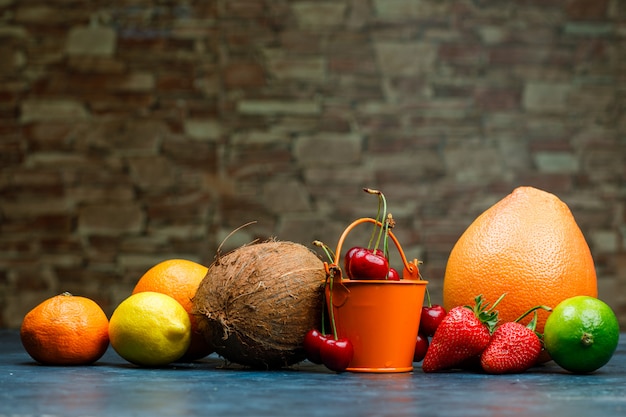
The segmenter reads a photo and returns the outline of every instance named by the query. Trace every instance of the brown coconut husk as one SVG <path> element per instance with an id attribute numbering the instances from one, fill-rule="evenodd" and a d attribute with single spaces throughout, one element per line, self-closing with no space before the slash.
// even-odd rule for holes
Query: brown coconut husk
<path id="1" fill-rule="evenodd" d="M 319 326 L 323 304 L 325 273 L 323 263 L 313 251 L 297 243 L 271 240 L 241 247 L 218 258 L 210 267 L 193 300 L 193 312 L 198 316 L 199 329 L 218 354 L 232 362 L 252 367 L 277 368 L 291 365 L 306 359 L 302 343 L 306 332 Z"/>

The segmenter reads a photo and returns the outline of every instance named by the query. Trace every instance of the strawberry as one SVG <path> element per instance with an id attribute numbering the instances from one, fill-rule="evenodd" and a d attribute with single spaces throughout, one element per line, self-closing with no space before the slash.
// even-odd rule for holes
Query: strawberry
<path id="1" fill-rule="evenodd" d="M 538 336 L 531 329 L 517 322 L 507 322 L 498 327 L 495 331 L 489 344 L 482 353 L 480 359 L 481 366 L 484 371 L 491 374 L 516 373 L 521 373 L 525 371 L 535 364 L 541 351 L 541 342 Z"/>
<path id="2" fill-rule="evenodd" d="M 475 306 L 458 306 L 451 309 L 439 325 L 431 341 L 422 365 L 422 370 L 427 373 L 456 368 L 471 358 L 480 355 L 490 342 L 491 334 L 498 320 L 498 312 L 493 310 L 503 297 L 502 295 L 491 308 L 487 309 L 488 304 L 484 302 L 481 294 L 475 298 Z"/>
<path id="3" fill-rule="evenodd" d="M 501 325 L 496 329 L 491 338 L 490 342 L 481 355 L 480 362 L 482 369 L 486 372 L 492 374 L 517 373 L 522 373 L 534 365 L 537 361 L 542 349 L 542 343 L 540 337 L 535 331 L 537 319 L 536 308 L 543 308 L 549 310 L 549 307 L 539 306 L 529 311 L 534 311 L 534 317 L 526 327 L 518 322 L 523 316 L 513 322 L 508 322 Z"/>

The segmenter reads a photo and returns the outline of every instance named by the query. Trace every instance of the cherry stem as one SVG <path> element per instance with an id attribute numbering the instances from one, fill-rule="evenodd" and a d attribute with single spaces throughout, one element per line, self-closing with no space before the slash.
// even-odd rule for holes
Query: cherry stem
<path id="1" fill-rule="evenodd" d="M 389 256 L 389 246 L 388 242 L 389 238 L 389 233 L 391 229 L 395 226 L 395 222 L 393 218 L 391 213 L 387 213 L 387 218 L 385 222 L 385 237 L 384 235 L 383 249 L 384 255 L 388 260 Z"/>
<path id="2" fill-rule="evenodd" d="M 383 218 L 380 217 L 382 204 L 383 204 L 381 196 L 382 194 L 380 191 L 372 189 L 366 188 L 363 189 L 366 193 L 378 195 L 378 205 L 377 214 L 375 219 L 376 221 L 374 225 L 370 239 L 368 243 L 368 249 L 371 249 L 372 244 L 376 233 L 377 227 L 377 223 L 382 221 Z"/>
<path id="3" fill-rule="evenodd" d="M 329 259 L 331 263 L 333 263 L 335 259 L 335 255 L 330 247 L 324 243 L 318 240 L 316 240 L 311 243 L 314 245 L 322 248 L 326 255 Z"/>
<path id="4" fill-rule="evenodd" d="M 378 194 L 383 206 L 383 213 L 381 219 L 386 222 L 381 224 L 378 235 L 375 246 L 373 250 L 375 254 L 378 249 L 383 232 L 386 227 L 387 208 L 386 199 L 381 191 L 376 190 L 364 189 L 368 192 Z M 377 220 L 378 222 L 378 215 Z"/>
<path id="5" fill-rule="evenodd" d="M 335 278 L 334 274 L 336 273 L 332 269 L 329 277 L 329 281 L 330 305 L 329 310 L 331 326 L 333 332 L 333 336 L 336 341 L 338 338 L 334 314 L 333 301 L 333 282 Z"/>
<path id="6" fill-rule="evenodd" d="M 432 307 L 431 300 L 428 288 L 426 285 L 425 292 L 426 290 L 427 307 Z"/>
<path id="7" fill-rule="evenodd" d="M 333 275 L 328 278 L 326 283 L 330 288 L 330 315 L 332 323 L 333 333 L 336 340 L 337 338 L 336 329 L 334 321 L 334 316 L 332 304 L 332 291 L 334 276 L 334 272 Z M 331 263 L 334 262 L 334 257 L 335 255 L 331 249 L 324 243 L 318 240 L 313 241 L 313 245 L 317 246 L 322 248 L 326 255 L 330 260 Z M 321 327 L 322 335 L 326 335 L 325 328 L 325 315 L 324 313 L 327 307 L 326 304 L 326 298 L 324 293 L 323 300 L 322 310 L 321 314 L 322 318 L 321 323 Z M 330 280 L 330 283 L 327 282 Z"/>
<path id="8" fill-rule="evenodd" d="M 383 255 L 388 258 L 388 241 L 389 221 L 391 214 L 388 214 L 386 219 L 385 219 L 383 227 L 384 231 L 383 244 Z"/>
<path id="9" fill-rule="evenodd" d="M 325 325 L 325 310 L 327 309 L 325 291 L 322 297 L 322 298 L 322 299 L 321 320 L 321 332 L 323 336 L 326 334 Z"/>

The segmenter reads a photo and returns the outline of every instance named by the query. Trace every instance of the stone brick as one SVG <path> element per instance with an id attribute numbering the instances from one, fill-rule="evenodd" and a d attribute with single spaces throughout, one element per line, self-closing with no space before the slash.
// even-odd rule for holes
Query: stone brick
<path id="1" fill-rule="evenodd" d="M 208 141 L 217 141 L 222 135 L 221 123 L 217 120 L 187 119 L 184 123 L 184 131 L 186 135 L 195 140 Z"/>
<path id="2" fill-rule="evenodd" d="M 373 5 L 374 11 L 377 17 L 384 20 L 390 20 L 395 21 L 399 20 L 404 21 L 408 19 L 418 19 L 422 17 L 421 12 L 423 8 L 423 2 L 412 0 L 374 0 Z"/>
<path id="3" fill-rule="evenodd" d="M 301 242 L 312 249 L 311 243 L 315 240 L 319 240 L 332 246 L 341 234 L 342 230 L 342 226 L 333 221 L 329 221 L 328 216 L 323 214 L 307 214 L 305 215 L 288 215 L 284 216 L 277 230 L 277 236 L 281 239 Z"/>
<path id="4" fill-rule="evenodd" d="M 112 56 L 115 52 L 117 35 L 113 29 L 105 27 L 91 26 L 89 27 L 75 27 L 70 30 L 67 38 L 66 51 L 68 55 Z"/>
<path id="5" fill-rule="evenodd" d="M 176 163 L 191 169 L 201 169 L 205 172 L 211 173 L 215 172 L 218 168 L 216 161 L 218 156 L 215 144 L 211 142 L 194 140 L 190 141 L 183 138 L 178 138 L 170 140 L 164 141 L 162 145 L 162 154 Z"/>
<path id="6" fill-rule="evenodd" d="M 14 279 L 17 284 L 16 290 L 19 292 L 37 292 L 49 290 L 55 287 L 54 278 L 49 270 L 39 272 L 35 266 L 25 267 L 17 269 L 17 273 Z"/>
<path id="7" fill-rule="evenodd" d="M 454 175 L 456 180 L 461 183 L 473 183 L 489 181 L 497 178 L 501 178 L 504 173 L 501 156 L 497 149 L 490 148 L 485 146 L 472 146 L 468 143 L 467 145 L 449 147 L 444 150 L 444 159 L 446 166 L 450 168 L 454 167 Z"/>
<path id="8" fill-rule="evenodd" d="M 0 29 L 0 38 L 9 39 L 27 39 L 28 33 L 24 27 L 20 26 L 13 26 L 5 24 Z M 2 7 L 1 3 L 0 7 Z"/>
<path id="9" fill-rule="evenodd" d="M 263 67 L 257 63 L 253 62 L 234 62 L 224 67 L 222 71 L 223 82 L 226 88 L 251 88 L 260 87 L 265 84 L 265 71 Z"/>
<path id="10" fill-rule="evenodd" d="M 319 114 L 321 111 L 320 103 L 316 101 L 306 100 L 282 100 L 246 99 L 238 102 L 237 107 L 237 111 L 246 115 L 269 115 L 292 114 L 312 115 Z"/>
<path id="11" fill-rule="evenodd" d="M 579 162 L 575 155 L 569 152 L 537 152 L 532 156 L 539 172 L 548 173 L 576 173 L 579 169 Z"/>
<path id="12" fill-rule="evenodd" d="M 302 1 L 293 3 L 292 9 L 297 21 L 301 27 L 320 27 L 337 26 L 344 22 L 347 4 L 341 2 L 319 1 Z"/>
<path id="13" fill-rule="evenodd" d="M 522 93 L 520 90 L 514 87 L 505 88 L 501 87 L 477 87 L 474 92 L 474 96 L 477 106 L 484 110 L 493 111 L 506 111 L 519 109 L 521 105 Z"/>
<path id="14" fill-rule="evenodd" d="M 63 214 L 68 213 L 72 208 L 72 203 L 62 198 L 51 199 L 47 199 L 45 205 L 41 205 L 41 200 L 34 198 L 23 201 L 8 201 L 6 200 L 0 201 L 0 207 L 4 217 L 10 219 L 31 218 L 41 216 Z"/>
<path id="15" fill-rule="evenodd" d="M 311 210 L 311 204 L 310 197 L 306 189 L 306 184 L 290 178 L 278 178 L 266 183 L 263 188 L 263 194 L 265 201 L 265 205 L 271 210 L 278 214 L 294 212 L 305 212 Z"/>
<path id="16" fill-rule="evenodd" d="M 172 164 L 166 159 L 162 157 L 143 157 L 141 158 L 129 158 L 128 163 L 130 168 L 130 172 L 133 179 L 133 183 L 143 189 L 161 189 L 168 188 L 174 184 L 176 179 Z"/>
<path id="17" fill-rule="evenodd" d="M 19 234 L 23 233 L 28 235 L 32 238 L 36 236 L 42 236 L 58 234 L 72 234 L 74 226 L 74 216 L 68 211 L 68 213 L 40 213 L 22 214 L 18 216 L 12 215 L 16 218 L 9 217 L 3 221 L 2 229 L 4 233 Z"/>
<path id="18" fill-rule="evenodd" d="M 79 101 L 68 99 L 29 99 L 22 102 L 20 120 L 22 123 L 41 122 L 63 120 L 77 120 L 89 118 L 89 114 L 85 107 Z"/>
<path id="19" fill-rule="evenodd" d="M 387 76 L 408 76 L 417 77 L 431 70 L 437 57 L 437 49 L 434 45 L 423 42 L 394 42 L 380 41 L 374 44 L 378 64 L 383 74 Z"/>
<path id="20" fill-rule="evenodd" d="M 2 45 L 0 48 L 0 70 L 5 74 L 14 72 L 18 70 L 23 67 L 26 61 L 26 58 L 23 51 L 12 46 Z"/>
<path id="21" fill-rule="evenodd" d="M 619 237 L 619 233 L 614 230 L 596 230 L 591 233 L 590 240 L 591 250 L 597 254 L 608 254 L 616 253 L 620 245 Z"/>
<path id="22" fill-rule="evenodd" d="M 498 46 L 491 48 L 488 55 L 488 61 L 490 65 L 517 65 L 540 64 L 545 64 L 553 59 L 555 53 L 553 49 L 547 46 L 532 45 L 514 46 L 507 44 L 503 44 Z"/>
<path id="23" fill-rule="evenodd" d="M 285 79 L 290 79 L 307 81 L 323 81 L 326 77 L 326 60 L 320 57 L 302 58 L 287 57 L 274 54 L 268 54 L 267 63 L 270 75 L 280 80 Z"/>
<path id="24" fill-rule="evenodd" d="M 441 45 L 438 50 L 438 61 L 443 64 L 458 65 L 481 66 L 486 60 L 487 55 L 486 50 L 481 44 L 456 42 L 454 43 L 449 42 Z"/>
<path id="25" fill-rule="evenodd" d="M 450 13 L 450 5 L 443 2 L 436 2 L 417 0 L 375 0 L 373 6 L 376 17 L 384 21 L 397 22 L 411 22 L 418 21 L 431 22 L 443 19 Z"/>
<path id="26" fill-rule="evenodd" d="M 214 17 L 202 18 L 195 18 L 192 17 L 184 19 L 180 19 L 175 22 L 172 31 L 172 36 L 177 39 L 186 39 L 201 40 L 211 36 L 211 29 L 215 28 L 216 21 Z"/>
<path id="27" fill-rule="evenodd" d="M 565 10 L 569 18 L 573 20 L 594 20 L 606 18 L 609 0 L 568 0 L 566 3 Z"/>
<path id="28" fill-rule="evenodd" d="M 357 134 L 328 134 L 321 133 L 310 136 L 297 138 L 294 143 L 293 152 L 295 158 L 300 164 L 307 165 L 323 165 L 327 166 L 338 165 L 349 165 L 358 162 L 362 156 L 362 137 Z"/>
<path id="29" fill-rule="evenodd" d="M 604 149 L 592 145 L 590 149 L 587 149 L 581 159 L 581 165 L 584 170 L 594 182 L 616 181 L 623 176 L 624 167 L 626 163 L 626 146 L 618 147 L 608 147 Z"/>
<path id="30" fill-rule="evenodd" d="M 13 165 L 19 165 L 23 161 L 24 153 L 25 153 L 21 142 L 18 138 L 13 140 L 6 138 L 5 140 L 3 137 L 3 142 L 0 143 L 0 160 L 1 166 L 6 167 Z"/>
<path id="31" fill-rule="evenodd" d="M 163 255 L 159 254 L 130 254 L 126 255 L 122 255 L 119 262 L 121 267 L 128 271 L 136 271 L 140 274 L 146 271 L 155 265 L 163 261 Z M 138 280 L 141 275 L 140 275 L 136 275 Z"/>
<path id="32" fill-rule="evenodd" d="M 565 25 L 564 30 L 564 34 L 579 37 L 608 37 L 612 35 L 615 28 L 615 24 L 603 22 L 599 23 L 577 22 L 570 22 Z"/>
<path id="33" fill-rule="evenodd" d="M 499 26 L 493 25 L 483 25 L 477 29 L 480 37 L 483 43 L 488 45 L 492 45 L 501 43 L 508 39 L 510 33 L 506 29 Z"/>
<path id="34" fill-rule="evenodd" d="M 65 17 L 52 7 L 36 5 L 25 5 L 22 7 L 18 7 L 15 13 L 15 21 L 22 23 L 42 23 L 40 22 L 57 23 L 62 22 Z"/>
<path id="35" fill-rule="evenodd" d="M 78 232 L 82 235 L 97 235 L 114 236 L 122 234 L 136 234 L 142 231 L 145 226 L 145 215 L 139 206 L 132 204 L 103 204 L 101 205 L 92 205 L 81 207 L 78 216 Z"/>
<path id="36" fill-rule="evenodd" d="M 98 149 L 117 152 L 122 155 L 155 154 L 158 150 L 161 143 L 168 135 L 169 129 L 162 121 L 146 119 L 105 118 L 82 129 L 76 135 L 77 149 Z"/>
<path id="37" fill-rule="evenodd" d="M 128 92 L 145 92 L 152 91 L 155 86 L 155 77 L 152 73 L 144 72 L 133 72 L 112 83 L 108 83 L 108 88 L 113 91 Z"/>
<path id="38" fill-rule="evenodd" d="M 112 184 L 98 184 L 91 182 L 87 184 L 81 184 L 69 187 L 64 191 L 65 195 L 73 201 L 79 204 L 86 203 L 99 203 L 108 201 L 129 202 L 135 198 L 135 192 L 133 184 L 126 180 L 126 183 L 118 183 L 114 180 L 111 180 Z"/>
<path id="39" fill-rule="evenodd" d="M 320 54 L 327 46 L 324 33 L 317 33 L 311 29 L 307 30 L 303 30 L 299 28 L 285 28 L 279 35 L 280 48 L 286 52 L 301 54 L 305 55 L 312 54 Z"/>
<path id="40" fill-rule="evenodd" d="M 68 68 L 75 72 L 91 74 L 121 74 L 126 70 L 127 66 L 125 62 L 113 57 L 92 55 L 74 55 L 68 57 Z"/>
<path id="41" fill-rule="evenodd" d="M 573 87 L 569 84 L 565 84 L 538 82 L 526 82 L 523 92 L 522 101 L 524 109 L 533 112 L 538 112 L 561 113 L 566 112 L 568 108 L 568 97 Z"/>

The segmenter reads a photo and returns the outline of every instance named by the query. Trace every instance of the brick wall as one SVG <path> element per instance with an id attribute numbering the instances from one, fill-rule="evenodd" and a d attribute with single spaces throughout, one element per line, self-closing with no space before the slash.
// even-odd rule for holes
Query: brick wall
<path id="1" fill-rule="evenodd" d="M 228 239 L 225 249 L 262 237 L 274 236 L 308 245 L 317 238 L 333 246 L 345 226 L 357 217 L 375 215 L 375 200 L 360 190 L 365 186 L 384 190 L 397 223 L 396 231 L 409 257 L 424 259 L 423 271 L 438 302 L 447 255 L 457 238 L 478 214 L 522 183 L 552 191 L 569 204 L 589 242 L 597 264 L 600 294 L 626 320 L 626 4 L 621 0 L 511 0 L 492 2 L 477 0 L 394 0 L 272 1 L 252 0 L 160 1 L 0 0 L 0 327 L 18 327 L 25 312 L 44 298 L 66 290 L 96 299 L 108 313 L 127 295 L 142 272 L 163 259 L 182 257 L 209 264 L 225 235 L 248 221 L 257 221 Z"/>

